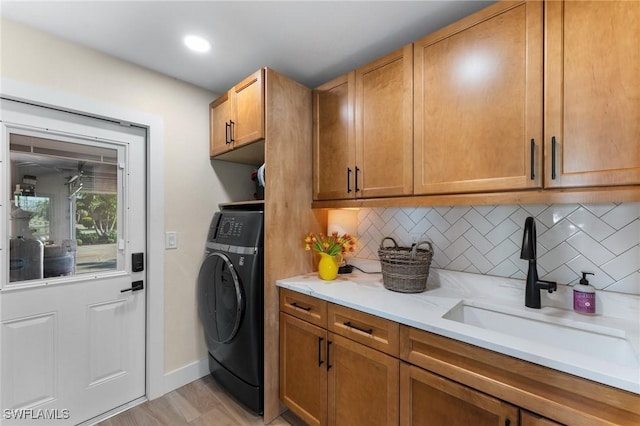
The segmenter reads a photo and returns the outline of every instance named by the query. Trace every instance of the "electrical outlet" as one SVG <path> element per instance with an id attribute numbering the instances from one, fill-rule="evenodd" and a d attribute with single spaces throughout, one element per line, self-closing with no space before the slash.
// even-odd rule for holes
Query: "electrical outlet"
<path id="1" fill-rule="evenodd" d="M 421 232 L 412 232 L 408 234 L 411 240 L 411 244 L 417 243 L 418 242 L 422 239 L 423 235 Z"/>

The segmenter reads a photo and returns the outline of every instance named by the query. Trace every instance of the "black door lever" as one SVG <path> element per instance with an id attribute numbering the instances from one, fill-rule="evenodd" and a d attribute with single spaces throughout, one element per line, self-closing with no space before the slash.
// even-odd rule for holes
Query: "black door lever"
<path id="1" fill-rule="evenodd" d="M 144 287 L 143 281 L 141 279 L 140 281 L 136 281 L 132 282 L 132 287 L 130 288 L 125 289 L 121 290 L 121 294 L 122 293 L 129 291 L 135 291 L 142 290 Z"/>

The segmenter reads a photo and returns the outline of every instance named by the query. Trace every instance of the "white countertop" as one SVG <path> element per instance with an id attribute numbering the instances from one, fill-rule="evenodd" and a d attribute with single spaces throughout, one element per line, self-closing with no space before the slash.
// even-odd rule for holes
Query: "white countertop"
<path id="1" fill-rule="evenodd" d="M 431 268 L 427 290 L 421 293 L 406 294 L 390 291 L 383 287 L 382 275 L 357 272 L 341 275 L 334 281 L 323 281 L 314 273 L 278 280 L 278 286 L 424 330 L 608 385 L 640 394 L 640 296 L 627 295 L 601 291 L 597 292 L 597 316 L 583 316 L 572 311 L 572 287 L 558 284 L 558 291 L 552 294 L 542 291 L 542 310 L 524 307 L 524 281 L 436 269 Z M 543 344 L 529 338 L 527 329 L 523 329 L 521 338 L 517 333 L 511 335 L 443 318 L 445 314 L 460 303 L 558 325 L 558 333 L 566 333 L 565 327 L 611 336 L 613 344 L 575 347 L 551 343 Z M 623 347 L 626 353 L 606 353 L 615 347 Z"/>

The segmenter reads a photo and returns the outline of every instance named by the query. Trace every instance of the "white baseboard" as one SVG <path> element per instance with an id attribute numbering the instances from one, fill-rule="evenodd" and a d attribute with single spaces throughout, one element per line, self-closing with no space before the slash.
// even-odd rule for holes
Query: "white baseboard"
<path id="1" fill-rule="evenodd" d="M 166 394 L 191 382 L 209 374 L 208 357 L 184 366 L 165 374 L 164 379 L 165 384 L 164 388 Z"/>

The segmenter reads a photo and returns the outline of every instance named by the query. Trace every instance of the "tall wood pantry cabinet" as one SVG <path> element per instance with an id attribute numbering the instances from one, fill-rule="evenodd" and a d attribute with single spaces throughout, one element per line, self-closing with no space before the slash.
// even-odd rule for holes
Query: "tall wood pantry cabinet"
<path id="1" fill-rule="evenodd" d="M 313 92 L 314 120 L 313 148 L 314 156 L 314 200 L 380 197 L 396 195 L 410 195 L 413 189 L 412 164 L 413 153 L 412 90 L 412 45 L 408 45 L 319 87 Z"/>
<path id="2" fill-rule="evenodd" d="M 311 90 L 272 69 L 263 68 L 238 84 L 227 93 L 235 92 L 238 102 L 236 119 L 238 126 L 234 135 L 237 143 L 227 151 L 213 155 L 211 158 L 254 165 L 267 164 L 264 207 L 264 418 L 265 425 L 281 415 L 281 404 L 279 398 L 279 381 L 278 292 L 275 284 L 276 280 L 313 271 L 315 267 L 312 257 L 303 250 L 289 250 L 286 256 L 282 256 L 282 248 L 290 246 L 292 236 L 299 235 L 301 239 L 312 229 L 326 229 L 326 213 L 311 210 L 312 194 L 312 175 L 310 167 L 301 167 L 302 164 L 310 164 L 312 156 L 311 149 L 312 116 L 311 111 Z M 247 141 L 257 137 L 256 133 L 249 130 L 241 131 L 242 117 L 254 115 L 248 111 L 261 111 L 262 117 L 256 119 L 256 123 L 262 122 L 263 136 L 252 142 Z M 253 105 L 239 105 L 248 101 L 253 97 Z M 247 139 L 240 135 L 255 134 Z M 246 90 L 259 92 L 252 96 Z M 212 122 L 212 131 L 219 129 Z M 241 138 L 244 144 L 236 145 Z"/>
<path id="3" fill-rule="evenodd" d="M 545 3 L 546 30 L 545 109 L 545 186 L 551 188 L 640 184 L 640 1 L 593 2 L 549 1 Z"/>

